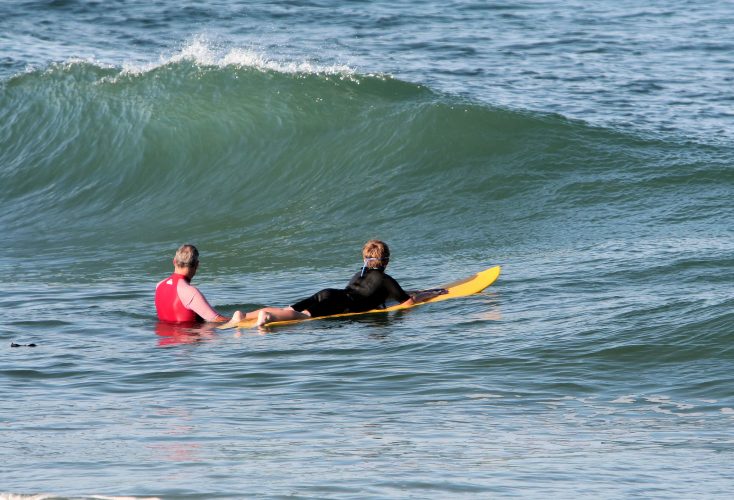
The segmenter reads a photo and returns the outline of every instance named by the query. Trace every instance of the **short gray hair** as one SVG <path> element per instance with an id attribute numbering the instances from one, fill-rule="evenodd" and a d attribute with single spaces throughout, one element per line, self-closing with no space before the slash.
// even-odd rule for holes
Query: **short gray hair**
<path id="1" fill-rule="evenodd" d="M 190 268 L 198 265 L 199 259 L 199 253 L 196 247 L 190 244 L 183 244 L 177 251 L 174 258 L 174 263 L 177 267 Z"/>

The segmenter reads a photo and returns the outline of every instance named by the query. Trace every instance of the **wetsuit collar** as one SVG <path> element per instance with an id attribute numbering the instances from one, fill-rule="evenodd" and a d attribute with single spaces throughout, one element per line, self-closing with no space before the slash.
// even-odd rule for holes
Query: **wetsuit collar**
<path id="1" fill-rule="evenodd" d="M 191 279 L 188 275 L 174 272 L 174 274 L 181 277 L 181 279 L 183 279 L 188 283 L 190 283 Z"/>
<path id="2" fill-rule="evenodd" d="M 384 270 L 385 268 L 384 266 L 378 267 L 377 268 L 373 267 L 369 267 L 371 262 L 372 262 L 376 261 L 381 263 L 382 259 L 376 258 L 365 258 L 364 262 L 360 276 L 361 277 L 363 277 L 365 272 L 367 269 Z"/>

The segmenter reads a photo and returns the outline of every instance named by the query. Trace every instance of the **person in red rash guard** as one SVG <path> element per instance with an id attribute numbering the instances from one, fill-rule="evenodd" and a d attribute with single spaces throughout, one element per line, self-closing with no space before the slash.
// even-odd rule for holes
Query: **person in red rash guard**
<path id="1" fill-rule="evenodd" d="M 222 315 L 212 308 L 200 291 L 189 283 L 197 272 L 199 261 L 199 252 L 194 245 L 185 244 L 178 249 L 173 260 L 174 268 L 174 273 L 157 284 L 155 295 L 155 305 L 159 320 L 172 323 L 213 322 L 225 322 L 230 319 Z"/>

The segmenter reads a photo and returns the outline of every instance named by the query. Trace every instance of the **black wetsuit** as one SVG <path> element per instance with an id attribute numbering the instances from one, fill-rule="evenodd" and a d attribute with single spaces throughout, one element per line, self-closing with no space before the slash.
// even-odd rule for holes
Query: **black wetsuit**
<path id="1" fill-rule="evenodd" d="M 384 269 L 366 269 L 363 274 L 359 272 L 354 275 L 345 289 L 324 289 L 311 296 L 292 305 L 293 309 L 300 312 L 308 310 L 312 317 L 317 317 L 348 312 L 361 312 L 385 306 L 386 301 L 391 299 L 401 303 L 411 298 L 400 286 L 395 279 L 384 273 Z"/>

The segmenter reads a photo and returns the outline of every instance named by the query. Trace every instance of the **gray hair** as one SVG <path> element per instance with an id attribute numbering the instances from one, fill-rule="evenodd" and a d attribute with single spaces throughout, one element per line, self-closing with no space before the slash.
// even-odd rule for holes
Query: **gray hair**
<path id="1" fill-rule="evenodd" d="M 188 244 L 183 244 L 177 251 L 174 258 L 174 263 L 177 267 L 188 268 L 195 267 L 199 261 L 199 252 L 195 246 Z"/>

